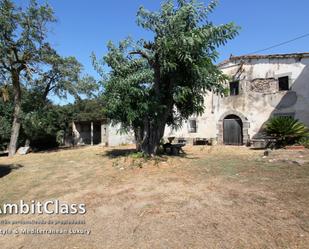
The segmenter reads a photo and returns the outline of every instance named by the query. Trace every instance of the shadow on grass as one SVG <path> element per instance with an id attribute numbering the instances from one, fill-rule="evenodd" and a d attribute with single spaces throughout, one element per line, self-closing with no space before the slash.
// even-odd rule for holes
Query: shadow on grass
<path id="1" fill-rule="evenodd" d="M 3 165 L 0 164 L 0 178 L 1 178 L 9 174 L 14 170 L 17 170 L 23 167 L 23 166 L 19 164 Z"/>
<path id="2" fill-rule="evenodd" d="M 136 153 L 136 150 L 134 149 L 111 149 L 113 150 L 106 151 L 104 155 L 104 156 L 108 156 L 110 158 L 115 158 L 119 157 L 128 156 L 131 154 Z"/>
<path id="3" fill-rule="evenodd" d="M 44 149 L 35 149 L 30 152 L 35 153 L 41 153 L 39 154 L 44 153 L 42 154 L 49 153 L 53 153 L 63 151 L 69 151 L 81 149 L 87 147 L 91 146 L 89 145 L 79 145 L 77 146 L 61 146 L 52 148 Z"/>
<path id="4" fill-rule="evenodd" d="M 0 152 L 0 157 L 7 157 L 8 156 L 8 152 Z"/>
<path id="5" fill-rule="evenodd" d="M 137 152 L 136 149 L 111 149 L 113 150 L 109 150 L 104 153 L 103 156 L 108 156 L 106 157 L 113 158 L 124 157 L 133 156 L 133 157 L 140 152 Z M 168 159 L 166 158 L 171 157 L 176 157 L 190 159 L 197 159 L 199 158 L 190 156 L 184 152 L 183 153 L 175 154 L 165 153 L 162 151 L 156 156 L 155 157 L 163 159 L 162 158 Z M 137 157 L 138 159 L 138 156 Z"/>

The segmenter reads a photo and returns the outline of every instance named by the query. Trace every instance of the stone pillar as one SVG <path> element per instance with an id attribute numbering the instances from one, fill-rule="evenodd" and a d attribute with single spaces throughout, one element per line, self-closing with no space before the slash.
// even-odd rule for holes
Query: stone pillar
<path id="1" fill-rule="evenodd" d="M 72 133 L 73 139 L 73 145 L 78 145 L 80 139 L 80 135 L 79 131 L 77 127 L 77 123 L 76 125 L 75 122 L 72 122 L 72 131 L 73 135 Z"/>
<path id="2" fill-rule="evenodd" d="M 93 147 L 93 139 L 94 131 L 93 122 L 91 122 L 91 144 Z"/>
<path id="3" fill-rule="evenodd" d="M 108 146 L 108 124 L 106 123 L 102 123 L 101 126 L 101 144 L 105 146 Z"/>
<path id="4" fill-rule="evenodd" d="M 247 144 L 250 140 L 249 132 L 250 124 L 249 122 L 243 122 L 243 141 L 244 145 L 248 145 Z"/>
<path id="5" fill-rule="evenodd" d="M 223 121 L 219 120 L 219 123 L 217 125 L 218 134 L 217 135 L 217 140 L 218 144 L 222 145 L 224 144 L 223 137 Z"/>

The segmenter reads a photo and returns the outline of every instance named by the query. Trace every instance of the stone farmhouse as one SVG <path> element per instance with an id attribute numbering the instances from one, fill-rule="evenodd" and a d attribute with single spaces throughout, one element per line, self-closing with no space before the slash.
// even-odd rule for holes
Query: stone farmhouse
<path id="1" fill-rule="evenodd" d="M 219 64 L 220 69 L 230 78 L 230 82 L 226 82 L 226 86 L 229 90 L 228 96 L 220 96 L 209 91 L 205 96 L 205 113 L 201 116 L 193 116 L 188 120 L 183 123 L 182 128 L 175 130 L 167 127 L 165 133 L 165 138 L 174 137 L 179 142 L 186 142 L 190 144 L 201 144 L 207 141 L 212 140 L 220 144 L 233 145 L 246 145 L 253 139 L 261 137 L 261 129 L 264 123 L 272 116 L 291 116 L 301 121 L 309 126 L 309 53 L 295 53 L 291 54 L 254 55 L 236 56 L 232 56 L 227 60 Z M 108 125 L 106 120 L 100 123 L 92 124 L 88 124 L 88 133 L 97 130 L 97 134 L 96 143 L 102 143 L 108 146 L 116 146 L 122 144 L 134 143 L 134 138 L 133 134 L 118 134 L 119 125 L 115 127 Z M 89 134 L 77 131 L 78 126 L 81 131 L 81 126 L 77 125 L 74 132 L 79 139 L 88 138 L 84 139 L 91 143 L 91 134 L 89 139 Z"/>
<path id="2" fill-rule="evenodd" d="M 218 65 L 224 73 L 229 76 L 231 81 L 226 84 L 229 89 L 229 95 L 223 97 L 210 92 L 205 97 L 205 104 L 206 108 L 204 114 L 199 117 L 193 117 L 183 124 L 182 129 L 176 131 L 167 128 L 165 136 L 180 138 L 193 142 L 211 138 L 215 139 L 219 144 L 236 145 L 242 145 L 247 144 L 250 140 L 261 136 L 260 130 L 264 123 L 272 116 L 291 116 L 301 121 L 309 126 L 309 53 L 296 53 L 292 54 L 255 55 L 239 56 L 232 56 L 227 60 Z"/>

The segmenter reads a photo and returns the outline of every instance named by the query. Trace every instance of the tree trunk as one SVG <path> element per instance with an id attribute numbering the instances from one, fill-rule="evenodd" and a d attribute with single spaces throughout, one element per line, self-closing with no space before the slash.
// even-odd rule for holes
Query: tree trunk
<path id="1" fill-rule="evenodd" d="M 145 122 L 144 138 L 141 144 L 141 151 L 147 155 L 151 156 L 159 154 L 160 142 L 164 134 L 164 133 L 166 122 L 165 118 L 161 120 L 156 120 L 156 122 L 152 123 L 148 121 Z"/>
<path id="2" fill-rule="evenodd" d="M 142 150 L 141 147 L 143 139 L 143 134 L 144 132 L 142 128 L 140 127 L 134 127 L 135 145 L 136 143 L 136 151 L 139 152 Z"/>
<path id="3" fill-rule="evenodd" d="M 13 122 L 12 126 L 10 142 L 8 150 L 9 152 L 9 156 L 14 156 L 16 152 L 19 134 L 20 129 L 21 125 L 20 117 L 21 111 L 21 93 L 20 82 L 19 73 L 17 70 L 13 70 L 12 73 L 12 79 L 14 95 L 14 105 Z"/>
<path id="4" fill-rule="evenodd" d="M 169 116 L 173 110 L 173 95 L 171 91 L 173 84 L 170 80 L 161 77 L 160 63 L 157 55 L 155 61 L 152 66 L 154 70 L 154 88 L 155 98 L 158 105 L 165 105 L 165 110 L 157 110 L 157 115 L 151 119 L 147 117 L 144 121 L 144 131 L 143 140 L 141 144 L 141 149 L 145 154 L 150 156 L 157 155 L 159 151 L 160 142 L 164 134 L 166 124 Z"/>

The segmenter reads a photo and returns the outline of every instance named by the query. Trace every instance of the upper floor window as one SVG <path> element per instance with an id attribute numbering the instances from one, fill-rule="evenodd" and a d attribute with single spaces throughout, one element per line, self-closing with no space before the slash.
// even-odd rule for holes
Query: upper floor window
<path id="1" fill-rule="evenodd" d="M 197 124 L 196 119 L 190 119 L 188 122 L 188 132 L 191 133 L 196 133 L 197 131 Z"/>
<path id="2" fill-rule="evenodd" d="M 288 91 L 289 89 L 289 76 L 285 76 L 283 77 L 279 77 L 278 79 L 279 91 Z"/>
<path id="3" fill-rule="evenodd" d="M 233 81 L 235 82 L 230 82 L 230 95 L 233 96 L 239 95 L 239 81 Z"/>

